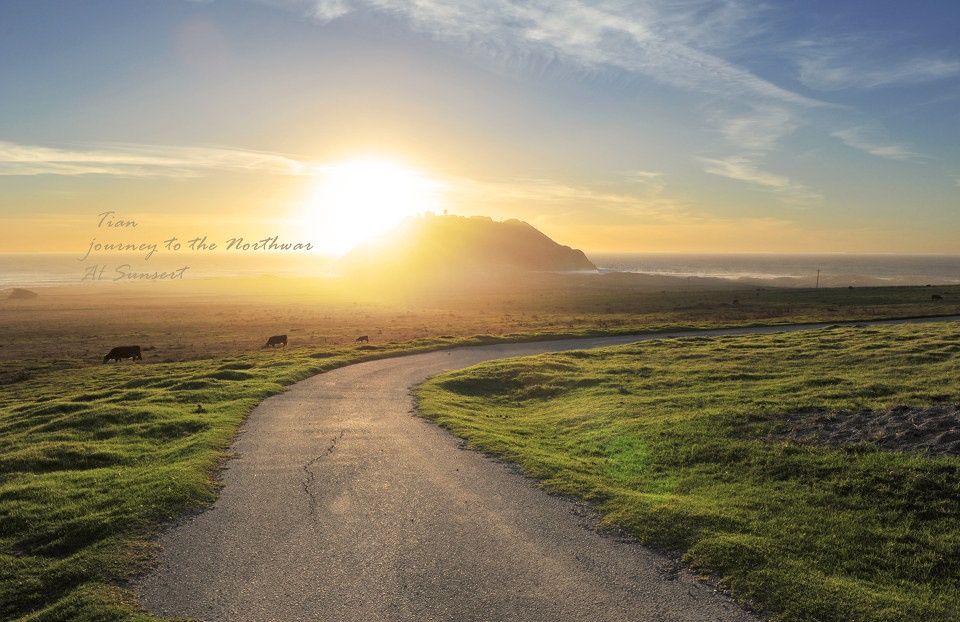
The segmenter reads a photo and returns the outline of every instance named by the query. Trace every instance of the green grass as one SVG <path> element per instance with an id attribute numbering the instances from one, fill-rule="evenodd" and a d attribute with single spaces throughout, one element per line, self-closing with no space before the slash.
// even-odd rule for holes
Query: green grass
<path id="1" fill-rule="evenodd" d="M 226 457 L 236 431 L 256 404 L 294 382 L 351 362 L 424 351 L 461 343 L 486 343 L 492 336 L 461 340 L 427 339 L 407 343 L 324 350 L 264 350 L 247 356 L 165 364 L 100 364 L 39 375 L 5 386 L 0 394 L 0 620 L 124 620 L 149 619 L 130 592 L 117 586 L 149 567 L 154 551 L 153 539 L 165 523 L 214 500 L 217 493 L 216 473 Z"/>
<path id="2" fill-rule="evenodd" d="M 812 332 L 761 336 L 675 339 L 602 350 L 573 352 L 493 362 L 436 377 L 418 389 L 421 413 L 468 440 L 470 446 L 511 460 L 550 490 L 594 500 L 608 524 L 626 528 L 643 543 L 682 552 L 684 560 L 730 589 L 736 598 L 785 620 L 960 620 L 960 459 L 882 452 L 868 442 L 833 449 L 808 442 L 777 440 L 770 434 L 788 413 L 822 410 L 840 414 L 861 409 L 960 403 L 960 328 L 956 324 L 865 328 L 839 327 Z"/>
<path id="3" fill-rule="evenodd" d="M 216 474 L 239 427 L 256 404 L 290 384 L 314 374 L 357 361 L 455 346 L 589 335 L 840 318 L 854 319 L 957 313 L 960 288 L 933 288 L 943 294 L 945 304 L 931 305 L 929 288 L 666 293 L 580 290 L 567 286 L 487 299 L 478 309 L 475 297 L 459 306 L 472 312 L 439 313 L 446 323 L 422 327 L 421 335 L 453 334 L 353 348 L 305 344 L 284 351 L 260 350 L 241 356 L 211 356 L 205 352 L 249 350 L 242 338 L 251 329 L 222 320 L 193 360 L 166 361 L 173 351 L 169 342 L 145 351 L 146 362 L 105 366 L 79 346 L 63 347 L 64 339 L 90 339 L 86 323 L 67 330 L 56 321 L 25 330 L 7 318 L 5 353 L 27 333 L 26 355 L 0 361 L 0 620 L 122 620 L 155 619 L 142 611 L 124 583 L 149 567 L 154 554 L 154 538 L 167 522 L 212 501 L 217 493 Z M 504 407 L 484 411 L 490 446 L 521 462 L 536 476 L 556 475 L 553 486 L 612 503 L 619 495 L 638 496 L 650 507 L 658 506 L 651 499 L 676 499 L 685 479 L 662 465 L 664 440 L 639 433 L 653 421 L 640 425 L 627 403 L 639 407 L 641 396 L 666 409 L 668 404 L 711 418 L 712 391 L 675 393 L 658 368 L 641 360 L 603 372 L 582 374 L 579 367 L 592 359 L 570 355 L 525 367 L 521 377 L 511 372 L 479 382 L 467 374 L 455 399 L 471 408 L 489 399 L 506 400 Z M 902 385 L 896 375 L 859 382 L 835 374 L 808 382 L 854 401 L 865 395 L 880 399 L 896 395 Z M 931 354 L 917 347 L 911 370 L 952 364 L 954 343 L 950 341 Z M 691 432 L 671 440 L 676 461 L 697 453 L 702 439 Z M 538 437 L 521 418 L 552 416 L 544 433 L 554 445 L 532 442 Z M 923 398 L 950 400 L 955 386 L 946 382 Z M 610 515 L 623 524 L 650 524 L 645 514 Z M 537 460 L 526 460 L 515 449 L 516 439 L 523 439 Z M 869 356 L 887 345 L 867 339 L 859 347 Z M 702 360 L 704 378 L 725 373 L 709 360 Z M 675 352 L 677 366 L 692 366 L 686 346 Z M 158 340 L 146 323 L 136 339 Z M 644 347 L 640 352 L 671 352 L 667 344 Z M 117 339 L 128 332 L 125 321 L 116 320 Z M 772 395 L 764 413 L 779 412 Z M 589 473 L 600 465 L 606 475 L 599 480 Z M 746 383 L 755 369 L 736 371 Z M 112 332 L 92 341 L 116 341 Z M 690 561 L 712 560 L 703 551 Z M 348 335 L 359 334 L 353 325 L 343 329 Z M 737 361 L 730 352 L 718 359 Z M 586 403 L 567 399 L 582 394 Z"/>

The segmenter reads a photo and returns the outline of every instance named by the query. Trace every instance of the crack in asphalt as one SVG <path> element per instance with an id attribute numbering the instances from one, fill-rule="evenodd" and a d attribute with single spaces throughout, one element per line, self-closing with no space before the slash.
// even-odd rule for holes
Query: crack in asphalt
<path id="1" fill-rule="evenodd" d="M 150 611 L 185 618 L 213 620 L 341 620 L 348 622 L 438 620 L 757 620 L 761 618 L 713 595 L 725 593 L 700 582 L 672 554 L 665 558 L 619 540 L 593 537 L 590 520 L 545 495 L 542 490 L 477 456 L 454 451 L 448 433 L 402 416 L 410 401 L 372 402 L 372 392 L 358 390 L 376 379 L 382 395 L 396 396 L 429 375 L 503 357 L 640 342 L 662 336 L 650 335 L 468 348 L 420 355 L 416 358 L 374 361 L 318 375 L 259 405 L 250 416 L 250 433 L 233 452 L 245 451 L 249 459 L 236 461 L 225 473 L 217 510 L 180 523 L 163 537 L 158 567 L 137 589 L 142 602 Z M 393 517 L 397 506 L 406 509 L 415 499 L 422 522 L 415 530 Z M 416 469 L 461 472 L 446 478 L 410 477 Z M 752 328 L 754 334 L 827 327 L 823 325 Z M 330 400 L 341 397 L 328 405 L 329 416 L 316 417 L 317 400 Z M 746 333 L 729 331 L 685 332 L 686 337 Z M 412 446 L 421 449 L 401 463 L 388 457 L 408 455 Z M 341 446 L 347 429 L 353 431 L 349 446 Z M 311 516 L 302 515 L 304 499 L 309 501 Z M 371 523 L 369 517 L 381 514 L 392 518 Z M 270 477 L 260 477 L 262 468 L 274 468 Z M 387 438 L 392 447 L 382 456 Z"/>
<path id="2" fill-rule="evenodd" d="M 316 456 L 303 465 L 302 468 L 306 475 L 304 479 L 301 483 L 302 488 L 309 499 L 309 514 L 316 518 L 317 499 L 311 488 L 316 478 L 315 474 L 309 469 L 315 464 L 322 459 L 331 455 L 335 450 L 339 441 L 344 438 L 346 430 L 342 430 L 338 436 L 332 438 L 328 447 L 320 454 Z"/>

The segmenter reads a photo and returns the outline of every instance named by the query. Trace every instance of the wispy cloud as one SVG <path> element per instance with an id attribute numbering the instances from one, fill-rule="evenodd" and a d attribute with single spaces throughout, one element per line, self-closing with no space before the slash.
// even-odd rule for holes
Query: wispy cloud
<path id="1" fill-rule="evenodd" d="M 0 175 L 11 176 L 56 175 L 70 176 L 89 175 L 105 175 L 129 177 L 196 177 L 216 171 L 255 171 L 287 175 L 304 175 L 313 173 L 313 164 L 274 154 L 228 148 L 111 144 L 89 149 L 76 149 L 15 144 L 7 141 L 0 141 Z"/>
<path id="2" fill-rule="evenodd" d="M 416 30 L 442 40 L 491 48 L 521 58 L 540 55 L 591 71 L 612 70 L 647 76 L 663 83 L 724 98 L 758 98 L 814 107 L 822 103 L 777 85 L 742 67 L 704 50 L 721 40 L 735 39 L 742 31 L 750 13 L 741 3 L 730 0 L 723 3 L 696 1 L 682 3 L 622 2 L 592 3 L 581 0 L 490 0 L 480 3 L 463 0 L 286 0 L 287 5 L 322 21 L 329 21 L 360 10 L 380 11 L 404 19 Z M 276 6 L 285 0 L 259 0 Z M 742 29 L 733 34 L 728 31 L 735 25 Z"/>
<path id="3" fill-rule="evenodd" d="M 849 89 L 865 90 L 919 84 L 960 76 L 960 63 L 955 54 L 946 54 L 933 51 L 921 53 L 901 49 L 895 41 L 888 41 L 888 37 L 859 35 L 855 37 L 849 36 L 842 39 L 800 43 L 798 48 L 800 79 L 807 87 L 823 91 L 835 91 Z"/>
<path id="4" fill-rule="evenodd" d="M 785 106 L 758 105 L 747 114 L 736 114 L 718 115 L 713 120 L 720 128 L 721 132 L 731 144 L 740 149 L 760 153 L 766 153 L 775 149 L 781 139 L 795 132 L 802 124 L 797 114 Z"/>
<path id="5" fill-rule="evenodd" d="M 803 122 L 797 113 L 789 107 L 780 105 L 756 105 L 747 113 L 718 112 L 712 119 L 729 145 L 737 149 L 735 154 L 723 157 L 704 157 L 696 158 L 703 164 L 705 172 L 746 183 L 766 191 L 775 193 L 782 202 L 798 205 L 807 205 L 817 203 L 823 200 L 822 196 L 785 176 L 763 170 L 763 161 L 779 147 L 781 141 L 802 126 Z"/>
<path id="6" fill-rule="evenodd" d="M 639 170 L 627 173 L 624 177 L 627 182 L 640 187 L 649 193 L 658 194 L 664 190 L 666 186 L 664 176 L 661 172 Z"/>
<path id="7" fill-rule="evenodd" d="M 601 204 L 610 205 L 636 205 L 637 197 L 630 194 L 603 191 L 587 186 L 570 184 L 548 179 L 524 178 L 520 179 L 492 182 L 483 182 L 465 179 L 451 179 L 446 181 L 447 185 L 456 192 L 467 193 L 490 200 L 500 201 L 505 200 L 520 202 L 557 203 L 575 202 L 580 205 Z"/>
<path id="8" fill-rule="evenodd" d="M 446 177 L 440 180 L 447 190 L 446 196 L 453 204 L 466 206 L 479 205 L 487 209 L 496 206 L 523 217 L 536 219 L 545 214 L 552 218 L 575 211 L 581 214 L 588 214 L 598 222 L 625 221 L 638 218 L 645 220 L 671 218 L 687 212 L 687 205 L 663 192 L 666 184 L 660 172 L 638 171 L 627 175 L 624 179 L 614 180 L 611 187 L 605 187 L 601 184 L 576 184 L 544 178 L 524 178 L 493 180 L 481 180 L 453 177 Z"/>
<path id="9" fill-rule="evenodd" d="M 880 132 L 864 127 L 857 127 L 834 132 L 831 134 L 851 147 L 878 157 L 895 160 L 906 160 L 919 159 L 921 155 L 903 146 L 890 143 L 879 137 Z"/>
<path id="10" fill-rule="evenodd" d="M 747 156 L 733 156 L 722 159 L 701 158 L 705 172 L 754 185 L 776 193 L 784 202 L 800 205 L 806 205 L 820 202 L 823 197 L 787 177 L 760 169 L 754 160 Z"/>
<path id="11" fill-rule="evenodd" d="M 412 29 L 440 40 L 495 52 L 497 59 L 533 64 L 529 59 L 545 58 L 586 73 L 641 77 L 711 98 L 710 110 L 703 115 L 738 153 L 748 152 L 754 161 L 775 150 L 782 139 L 802 126 L 801 110 L 828 106 L 823 102 L 789 90 L 728 59 L 736 55 L 737 46 L 765 29 L 758 17 L 765 9 L 753 0 L 687 0 L 677 3 L 647 2 L 587 2 L 583 0 L 489 0 L 481 4 L 464 0 L 311 0 L 308 13 L 322 20 L 334 19 L 355 11 L 371 10 L 387 13 L 408 22 Z M 816 196 L 782 180 L 777 183 L 754 166 L 750 174 L 742 160 L 738 166 L 726 165 L 729 176 L 777 190 L 784 196 L 802 196 L 805 202 Z M 301 0 L 290 0 L 292 7 L 303 7 Z M 725 168 L 714 163 L 714 172 Z M 716 161 L 734 163 L 736 159 Z"/>
<path id="12" fill-rule="evenodd" d="M 312 18 L 317 19 L 323 22 L 331 21 L 350 13 L 353 9 L 352 3 L 347 0 L 315 0 L 305 3 L 309 5 L 306 9 L 307 15 Z M 303 5 L 303 2 L 298 3 Z"/>

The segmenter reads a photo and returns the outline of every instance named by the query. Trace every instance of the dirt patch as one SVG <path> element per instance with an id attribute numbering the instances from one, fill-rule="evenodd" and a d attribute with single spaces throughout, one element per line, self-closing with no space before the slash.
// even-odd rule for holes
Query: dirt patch
<path id="1" fill-rule="evenodd" d="M 960 405 L 946 406 L 916 407 L 899 406 L 888 410 L 867 410 L 852 412 L 831 412 L 823 410 L 791 414 L 770 435 L 771 440 L 793 440 L 799 442 L 838 447 L 860 444 L 870 444 L 883 451 L 915 453 L 925 453 L 935 456 L 960 456 Z"/>

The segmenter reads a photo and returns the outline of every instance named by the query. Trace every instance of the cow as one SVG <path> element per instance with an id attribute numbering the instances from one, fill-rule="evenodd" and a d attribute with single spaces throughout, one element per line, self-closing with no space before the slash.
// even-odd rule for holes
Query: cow
<path id="1" fill-rule="evenodd" d="M 263 347 L 275 347 L 279 345 L 286 346 L 287 344 L 287 334 L 277 335 L 269 337 Z"/>
<path id="2" fill-rule="evenodd" d="M 931 299 L 933 301 L 937 301 L 942 300 L 942 296 L 938 294 L 932 294 Z"/>
<path id="3" fill-rule="evenodd" d="M 138 346 L 133 346 L 113 347 L 103 360 L 104 364 L 111 360 L 115 360 L 118 364 L 123 359 L 142 360 L 141 348 Z"/>
<path id="4" fill-rule="evenodd" d="M 359 337 L 354 341 L 357 343 L 369 343 L 369 337 L 366 335 L 364 335 Z"/>

